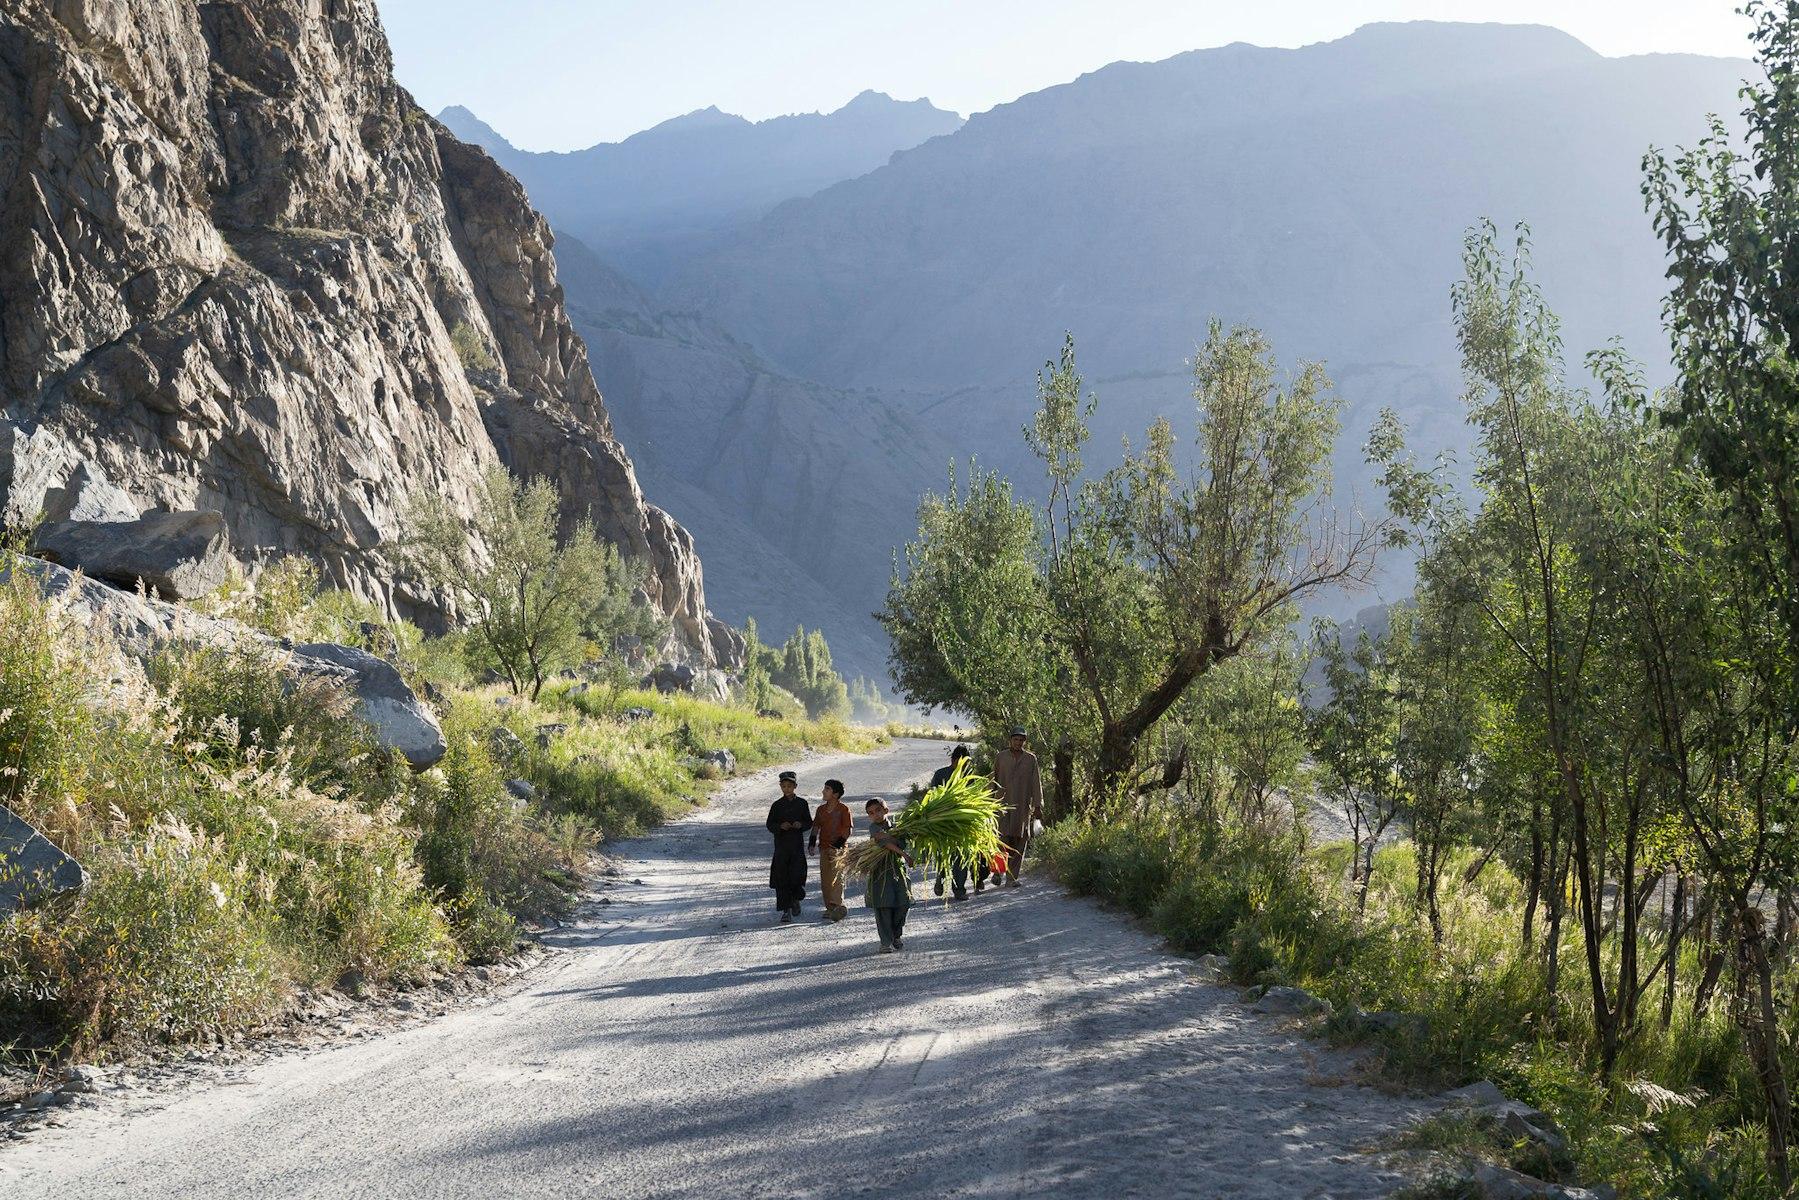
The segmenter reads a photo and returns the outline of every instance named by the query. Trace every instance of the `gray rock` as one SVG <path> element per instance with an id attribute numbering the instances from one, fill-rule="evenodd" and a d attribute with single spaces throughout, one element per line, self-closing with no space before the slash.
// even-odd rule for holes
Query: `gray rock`
<path id="1" fill-rule="evenodd" d="M 1484 1079 L 1446 1093 L 1444 1098 L 1452 1103 L 1473 1107 L 1488 1107 L 1508 1103 L 1508 1098 L 1492 1081 Z"/>
<path id="2" fill-rule="evenodd" d="M 410 688 L 392 664 L 365 650 L 331 643 L 311 643 L 296 647 L 295 656 L 303 670 L 313 671 L 312 663 L 325 663 L 346 673 L 342 680 L 356 700 L 355 714 L 372 728 L 384 746 L 399 751 L 415 769 L 423 769 L 441 761 L 448 747 L 435 715 Z"/>
<path id="3" fill-rule="evenodd" d="M 651 709 L 639 706 L 634 706 L 625 710 L 621 715 L 623 719 L 629 722 L 640 722 L 654 719 L 655 713 Z"/>
<path id="4" fill-rule="evenodd" d="M 103 471 L 92 463 L 83 462 L 77 466 L 64 485 L 45 489 L 43 516 L 46 521 L 129 522 L 137 520 L 146 507 L 122 489 L 107 482 Z"/>
<path id="5" fill-rule="evenodd" d="M 1222 983 L 1230 980 L 1230 963 L 1228 957 L 1218 954 L 1204 954 L 1195 959 L 1195 974 L 1209 982 Z"/>
<path id="6" fill-rule="evenodd" d="M 1251 1007 L 1256 1012 L 1273 1015 L 1329 1015 L 1332 1010 L 1329 1002 L 1298 988 L 1283 986 L 1270 986 L 1253 1003 Z"/>
<path id="7" fill-rule="evenodd" d="M 371 726 L 382 745 L 399 751 L 419 770 L 440 760 L 447 748 L 435 716 L 414 694 L 392 665 L 365 651 L 326 642 L 297 647 L 271 639 L 235 622 L 209 617 L 189 609 L 108 586 L 44 560 L 17 559 L 17 568 L 29 574 L 45 596 L 58 597 L 76 619 L 113 639 L 131 657 L 143 661 L 165 646 L 191 644 L 229 649 L 250 646 L 275 654 L 293 677 L 329 680 L 356 697 L 355 714 Z M 0 563 L 0 581 L 8 578 L 14 567 Z"/>
<path id="8" fill-rule="evenodd" d="M 707 753 L 702 757 L 703 762 L 717 768 L 725 775 L 735 774 L 737 767 L 737 761 L 733 752 L 727 748 L 720 748 Z"/>
<path id="9" fill-rule="evenodd" d="M 509 765 L 517 762 L 525 749 L 523 741 L 510 729 L 503 725 L 494 727 L 490 732 L 488 740 L 491 753 L 501 762 Z"/>
<path id="10" fill-rule="evenodd" d="M 0 524 L 22 526 L 37 517 L 125 516 L 124 510 L 217 508 L 246 563 L 289 552 L 312 556 L 332 582 L 431 623 L 444 616 L 449 596 L 415 592 L 395 566 L 410 497 L 439 495 L 462 517 L 473 513 L 484 473 L 497 466 L 555 483 L 565 520 L 590 519 L 601 537 L 646 567 L 641 590 L 671 630 L 659 653 L 700 663 L 736 663 L 743 644 L 709 617 L 692 536 L 644 498 L 633 465 L 617 438 L 562 298 L 550 228 L 506 171 L 430 119 L 395 82 L 390 49 L 372 3 L 322 9 L 310 0 L 268 0 L 201 10 L 189 0 L 134 0 L 129 4 L 59 2 L 5 5 L 6 72 L 0 72 L 0 176 L 12 202 L 0 208 L 0 398 Z M 493 363 L 473 371 L 457 350 L 471 338 Z M 129 484 L 131 505 L 103 493 L 102 480 Z M 277 80 L 282 118 L 268 109 Z"/>
<path id="11" fill-rule="evenodd" d="M 1509 1137 L 1516 1140 L 1528 1140 L 1554 1156 L 1567 1152 L 1568 1144 L 1552 1118 L 1542 1111 L 1522 1102 L 1510 1099 L 1491 1081 L 1482 1080 L 1450 1092 L 1445 1096 L 1450 1102 L 1473 1110 L 1482 1122 L 1498 1126 Z"/>
<path id="12" fill-rule="evenodd" d="M 64 894 L 82 889 L 87 884 L 87 875 L 79 863 L 53 844 L 28 822 L 0 804 L 0 913 L 8 912 Z"/>
<path id="13" fill-rule="evenodd" d="M 505 781 L 506 790 L 516 799 L 522 802 L 528 802 L 536 798 L 536 788 L 528 780 L 516 778 Z"/>
<path id="14" fill-rule="evenodd" d="M 771 720 L 779 720 L 784 719 L 783 714 L 776 710 L 766 708 L 762 708 L 757 711 L 758 717 Z"/>
<path id="15" fill-rule="evenodd" d="M 365 974 L 357 969 L 351 969 L 344 972 L 339 978 L 336 984 L 336 990 L 347 996 L 357 999 L 363 999 L 368 995 L 369 987 Z"/>
<path id="16" fill-rule="evenodd" d="M 643 686 L 652 687 L 659 692 L 666 694 L 678 692 L 693 692 L 697 673 L 692 667 L 682 663 L 661 663 L 643 678 Z"/>
<path id="17" fill-rule="evenodd" d="M 101 1068 L 91 1065 L 77 1065 L 69 1069 L 60 1090 L 64 1092 L 83 1094 L 96 1092 L 103 1084 L 106 1072 Z"/>
<path id="18" fill-rule="evenodd" d="M 713 668 L 701 669 L 695 673 L 691 689 L 696 696 L 720 703 L 728 701 L 731 694 L 731 677 L 727 672 Z"/>
<path id="19" fill-rule="evenodd" d="M 1616 1192 L 1609 1188 L 1591 1189 L 1548 1182 L 1492 1164 L 1480 1164 L 1475 1169 L 1472 1177 L 1483 1200 L 1609 1200 Z"/>
<path id="20" fill-rule="evenodd" d="M 177 511 L 147 513 L 131 521 L 64 520 L 45 523 L 36 530 L 32 543 L 37 553 L 62 565 L 81 569 L 85 574 L 133 590 L 141 584 L 165 599 L 192 600 L 212 594 L 227 580 L 231 560 L 225 520 L 218 512 Z"/>
<path id="21" fill-rule="evenodd" d="M 556 739 L 566 734 L 568 727 L 565 723 L 545 723 L 537 726 L 535 732 L 535 740 L 539 749 L 548 749 Z"/>

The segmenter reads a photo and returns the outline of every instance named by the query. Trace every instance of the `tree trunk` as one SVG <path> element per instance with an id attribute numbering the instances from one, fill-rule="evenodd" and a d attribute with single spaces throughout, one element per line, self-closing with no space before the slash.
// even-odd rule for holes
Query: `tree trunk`
<path id="1" fill-rule="evenodd" d="M 1052 772 L 1055 800 L 1051 815 L 1051 820 L 1059 820 L 1074 813 L 1073 778 L 1073 755 L 1070 741 L 1065 737 L 1058 742 L 1052 758 Z"/>
<path id="2" fill-rule="evenodd" d="M 1668 928 L 1669 947 L 1665 973 L 1665 984 L 1660 1016 L 1660 1025 L 1664 1031 L 1670 1028 L 1677 984 L 1678 964 L 1681 942 L 1685 927 L 1684 914 L 1687 897 L 1686 892 L 1687 876 L 1683 873 L 1677 873 Z"/>
<path id="3" fill-rule="evenodd" d="M 1701 929 L 1709 955 L 1693 1000 L 1692 1017 L 1695 1023 L 1703 1018 L 1707 1011 L 1725 963 L 1725 952 L 1717 947 L 1714 929 L 1716 913 L 1716 905 L 1708 895 L 1700 907 L 1700 915 L 1695 918 Z"/>
<path id="4" fill-rule="evenodd" d="M 1526 882 L 1527 900 L 1523 917 L 1521 935 L 1521 948 L 1527 952 L 1533 942 L 1533 930 L 1535 917 L 1544 886 L 1544 844 L 1542 828 L 1542 806 L 1540 800 L 1533 800 L 1530 831 L 1531 837 L 1529 876 Z"/>
<path id="5" fill-rule="evenodd" d="M 1772 970 L 1767 952 L 1762 913 L 1739 898 L 1736 918 L 1737 970 L 1735 1016 L 1761 1084 L 1766 1110 L 1768 1165 L 1785 1195 L 1793 1182 L 1787 1153 L 1791 1138 L 1791 1104 L 1779 1055 L 1780 1033 L 1772 995 Z"/>

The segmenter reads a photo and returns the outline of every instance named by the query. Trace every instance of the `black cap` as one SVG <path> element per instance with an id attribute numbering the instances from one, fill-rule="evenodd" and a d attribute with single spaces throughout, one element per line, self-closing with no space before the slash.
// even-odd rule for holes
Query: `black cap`
<path id="1" fill-rule="evenodd" d="M 779 772 L 778 781 L 783 782 L 797 782 L 797 775 L 793 770 Z"/>
<path id="2" fill-rule="evenodd" d="M 1009 737 L 1023 737 L 1028 739 L 1028 734 L 1026 730 L 1023 726 L 1016 726 L 1011 729 Z"/>

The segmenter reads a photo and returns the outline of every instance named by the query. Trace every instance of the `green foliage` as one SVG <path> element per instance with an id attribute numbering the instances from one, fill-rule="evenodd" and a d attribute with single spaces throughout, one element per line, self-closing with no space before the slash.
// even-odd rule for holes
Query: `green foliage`
<path id="1" fill-rule="evenodd" d="M 420 780 L 413 799 L 415 821 L 420 831 L 418 855 L 426 883 L 459 906 L 451 911 L 460 941 L 470 929 L 481 939 L 482 953 L 492 956 L 495 920 L 490 910 L 496 906 L 506 912 L 537 916 L 564 910 L 567 898 L 547 872 L 557 864 L 554 848 L 534 827 L 506 787 L 506 776 L 489 751 L 496 722 L 491 709 L 469 698 L 455 698 L 443 720 L 447 751 L 443 760 Z"/>
<path id="2" fill-rule="evenodd" d="M 0 565 L 10 572 L 0 583 L 0 802 L 27 813 L 52 805 L 56 799 L 79 787 L 83 747 L 93 737 L 93 711 L 83 700 L 92 677 L 96 647 L 61 606 L 44 603 L 27 572 L 14 568 L 11 552 L 0 547 Z"/>
<path id="3" fill-rule="evenodd" d="M 484 477 L 476 514 L 466 524 L 443 497 L 428 494 L 414 499 L 414 564 L 433 585 L 461 595 L 469 602 L 473 626 L 465 645 L 473 667 L 498 669 L 514 692 L 537 696 L 548 679 L 582 660 L 591 648 L 601 657 L 617 651 L 623 642 L 655 637 L 661 623 L 634 596 L 642 572 L 620 558 L 616 549 L 598 540 L 590 523 L 579 522 L 567 537 L 558 537 L 560 494 L 543 478 L 522 484 L 497 468 Z"/>
<path id="4" fill-rule="evenodd" d="M 892 832 L 904 837 L 907 851 L 920 863 L 942 876 L 959 864 L 988 862 L 1003 850 L 997 822 L 1003 809 L 994 792 L 991 780 L 971 770 L 967 758 L 958 762 L 947 780 L 910 801 L 891 822 Z M 889 860 L 892 851 L 869 838 L 857 844 L 848 855 L 845 867 L 856 875 L 867 876 Z"/>
<path id="5" fill-rule="evenodd" d="M 1799 365 L 1795 361 L 1795 339 L 1799 334 L 1799 291 L 1795 290 L 1792 265 L 1799 257 L 1799 223 L 1792 218 L 1799 196 L 1795 133 L 1799 128 L 1799 13 L 1787 2 L 1752 0 L 1743 10 L 1754 22 L 1755 57 L 1765 76 L 1743 88 L 1746 142 L 1739 148 L 1716 115 L 1697 147 L 1671 158 L 1657 149 L 1645 155 L 1644 199 L 1667 249 L 1672 287 L 1663 309 L 1680 381 L 1654 412 L 1674 429 L 1726 501 L 1735 528 L 1732 548 L 1742 567 L 1781 612 L 1791 657 L 1799 657 Z"/>
<path id="6" fill-rule="evenodd" d="M 801 626 L 778 648 L 762 644 L 753 617 L 746 624 L 747 657 L 742 686 L 745 703 L 754 710 L 782 710 L 782 692 L 796 700 L 808 719 L 847 721 L 852 713 L 847 685 L 833 667 L 830 650 L 822 631 L 807 631 Z"/>
<path id="7" fill-rule="evenodd" d="M 889 701 L 878 684 L 864 676 L 859 675 L 849 683 L 847 694 L 851 718 L 859 723 L 871 725 L 883 725 L 890 721 L 898 720 L 903 714 L 903 709 Z"/>
<path id="8" fill-rule="evenodd" d="M 492 372 L 498 370 L 498 363 L 488 345 L 479 332 L 466 322 L 457 322 L 450 332 L 451 344 L 465 372 L 473 374 Z"/>
<path id="9" fill-rule="evenodd" d="M 1342 535 L 1323 507 L 1338 409 L 1321 369 L 1306 364 L 1282 387 L 1271 349 L 1259 332 L 1213 324 L 1195 360 L 1193 467 L 1181 468 L 1173 426 L 1158 419 L 1141 449 L 1098 478 L 1087 476 L 1082 456 L 1095 400 L 1082 401 L 1071 338 L 1038 377 L 1039 411 L 1026 439 L 1045 468 L 1051 501 L 1042 516 L 1014 499 L 1009 482 L 973 467 L 968 488 L 926 498 L 920 509 L 918 538 L 907 547 L 881 616 L 892 642 L 894 676 L 909 702 L 970 714 L 991 730 L 1023 719 L 1045 744 L 1067 743 L 1088 764 L 1093 798 L 1134 790 L 1176 769 L 1171 762 L 1146 761 L 1162 719 L 1216 664 L 1255 648 L 1279 630 L 1292 602 L 1327 584 L 1361 577 L 1371 566 L 1379 527 Z"/>

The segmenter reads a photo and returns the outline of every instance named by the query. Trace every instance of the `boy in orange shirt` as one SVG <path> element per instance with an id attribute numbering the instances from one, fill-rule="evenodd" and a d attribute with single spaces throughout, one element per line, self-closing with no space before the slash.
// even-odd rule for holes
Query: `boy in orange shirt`
<path id="1" fill-rule="evenodd" d="M 848 806 L 843 803 L 844 786 L 841 781 L 833 779 L 825 781 L 822 801 L 815 813 L 808 846 L 819 855 L 820 881 L 824 907 L 824 919 L 835 922 L 848 916 L 843 901 L 843 876 L 847 842 L 853 829 L 853 816 Z"/>

